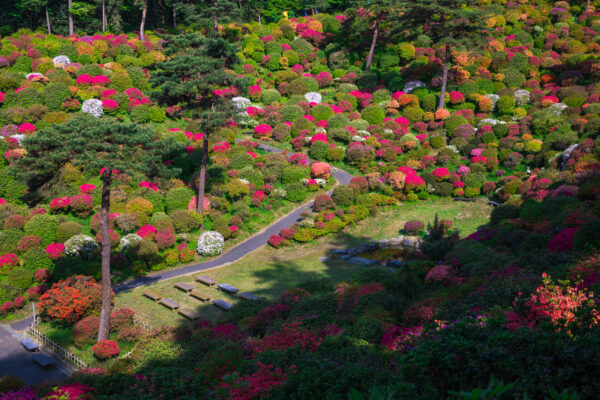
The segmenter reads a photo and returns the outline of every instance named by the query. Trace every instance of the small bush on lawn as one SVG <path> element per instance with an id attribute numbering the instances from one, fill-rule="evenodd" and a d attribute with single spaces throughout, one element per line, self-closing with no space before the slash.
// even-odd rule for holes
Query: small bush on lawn
<path id="1" fill-rule="evenodd" d="M 94 355 L 101 360 L 105 360 L 116 356 L 120 353 L 120 349 L 118 343 L 112 340 L 102 340 L 94 345 L 93 348 Z"/>

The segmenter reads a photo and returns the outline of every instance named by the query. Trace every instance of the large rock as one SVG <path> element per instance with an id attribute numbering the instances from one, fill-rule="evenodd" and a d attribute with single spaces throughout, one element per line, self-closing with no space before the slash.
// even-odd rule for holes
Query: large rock
<path id="1" fill-rule="evenodd" d="M 348 260 L 351 263 L 362 265 L 371 265 L 378 264 L 378 262 L 377 260 L 373 260 L 360 257 L 353 257 Z"/>

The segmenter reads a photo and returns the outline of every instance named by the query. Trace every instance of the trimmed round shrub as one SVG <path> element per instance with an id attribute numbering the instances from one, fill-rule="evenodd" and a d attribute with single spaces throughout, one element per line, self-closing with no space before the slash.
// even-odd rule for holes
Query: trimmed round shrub
<path id="1" fill-rule="evenodd" d="M 331 196 L 334 202 L 339 206 L 343 207 L 347 207 L 353 204 L 356 199 L 357 195 L 357 191 L 353 187 L 349 185 L 338 185 L 333 191 Z"/>
<path id="2" fill-rule="evenodd" d="M 286 121 L 290 122 L 294 121 L 298 118 L 299 118 L 303 115 L 303 111 L 299 106 L 295 105 L 286 105 L 279 109 L 279 114 L 281 115 L 282 121 Z"/>
<path id="3" fill-rule="evenodd" d="M 512 114 L 515 108 L 516 103 L 514 98 L 510 96 L 501 96 L 498 101 L 496 105 L 497 108 L 499 113 L 503 115 L 508 115 Z"/>
<path id="4" fill-rule="evenodd" d="M 35 247 L 26 251 L 21 258 L 23 267 L 30 270 L 35 271 L 39 269 L 52 269 L 54 263 L 49 257 L 44 248 L 40 247 Z"/>
<path id="5" fill-rule="evenodd" d="M 361 111 L 361 118 L 374 125 L 378 125 L 382 123 L 385 117 L 385 113 L 384 109 L 377 105 L 372 105 L 367 107 Z"/>
<path id="6" fill-rule="evenodd" d="M 150 121 L 151 117 L 150 107 L 146 104 L 142 104 L 137 106 L 132 109 L 131 114 L 131 118 L 134 122 L 139 123 L 146 123 Z"/>
<path id="7" fill-rule="evenodd" d="M 313 107 L 311 111 L 311 115 L 315 118 L 316 121 L 326 121 L 335 115 L 332 109 L 328 105 L 322 104 L 318 104 Z"/>
<path id="8" fill-rule="evenodd" d="M 30 236 L 37 236 L 41 238 L 41 245 L 44 247 L 56 241 L 56 235 L 58 224 L 58 219 L 54 216 L 43 214 L 37 214 L 32 217 L 24 226 L 25 233 Z"/>
<path id="9" fill-rule="evenodd" d="M 314 129 L 314 125 L 312 122 L 305 118 L 300 117 L 293 122 L 291 129 L 291 135 L 293 138 L 297 137 L 300 131 L 306 130 L 311 131 Z"/>
<path id="10" fill-rule="evenodd" d="M 94 315 L 85 318 L 79 321 L 74 325 L 72 329 L 72 333 L 73 339 L 75 346 L 80 347 L 90 344 L 94 343 L 96 341 L 98 333 L 100 321 L 100 317 Z"/>
<path id="11" fill-rule="evenodd" d="M 283 169 L 281 180 L 282 183 L 285 184 L 296 182 L 300 182 L 304 178 L 309 178 L 309 169 L 295 166 L 288 166 Z"/>
<path id="12" fill-rule="evenodd" d="M 202 233 L 199 238 L 197 244 L 197 251 L 199 255 L 206 256 L 214 256 L 219 254 L 223 251 L 224 247 L 224 239 L 222 235 L 218 232 L 214 231 L 208 231 Z"/>
<path id="13" fill-rule="evenodd" d="M 166 211 L 170 213 L 175 210 L 187 209 L 189 203 L 191 198 L 195 196 L 193 190 L 187 187 L 180 187 L 172 189 L 166 194 L 165 201 L 165 207 Z"/>
<path id="14" fill-rule="evenodd" d="M 113 340 L 102 340 L 94 345 L 93 348 L 94 355 L 100 360 L 104 360 L 115 357 L 120 354 L 120 350 L 119 346 L 117 342 Z"/>
<path id="15" fill-rule="evenodd" d="M 168 214 L 171 218 L 176 232 L 188 232 L 198 228 L 202 222 L 202 216 L 193 210 L 176 210 Z"/>
<path id="16" fill-rule="evenodd" d="M 282 142 L 286 142 L 290 139 L 291 135 L 291 126 L 287 124 L 283 123 L 278 123 L 273 129 L 272 134 L 272 138 L 275 140 Z M 229 167 L 234 168 L 232 167 L 231 166 L 231 162 Z M 233 162 L 233 157 L 232 160 Z"/>
<path id="17" fill-rule="evenodd" d="M 61 223 L 57 226 L 56 235 L 56 241 L 63 243 L 67 240 L 73 236 L 82 233 L 82 226 L 76 222 L 69 221 Z"/>
<path id="18" fill-rule="evenodd" d="M 415 220 L 408 220 L 404 225 L 404 231 L 409 234 L 414 235 L 419 234 L 424 229 L 424 225 L 421 221 Z"/>
<path id="19" fill-rule="evenodd" d="M 310 158 L 316 160 L 325 160 L 327 159 L 327 155 L 330 148 L 330 146 L 328 143 L 321 141 L 315 141 L 311 146 L 308 153 Z"/>
<path id="20" fill-rule="evenodd" d="M 444 126 L 451 137 L 454 133 L 455 129 L 462 125 L 468 124 L 468 121 L 461 115 L 453 115 L 445 121 Z"/>
<path id="21" fill-rule="evenodd" d="M 295 79 L 289 83 L 285 90 L 286 94 L 291 95 L 304 95 L 308 90 L 305 81 L 300 78 L 296 79 Z M 264 95 L 263 93 L 263 97 L 264 99 Z"/>
<path id="22" fill-rule="evenodd" d="M 306 190 L 304 186 L 301 182 L 294 182 L 285 184 L 284 189 L 286 193 L 285 195 L 285 199 L 292 202 L 298 202 L 303 201 L 306 197 Z"/>
<path id="23" fill-rule="evenodd" d="M 280 101 L 281 99 L 281 95 L 278 90 L 272 89 L 267 89 L 263 91 L 261 99 L 264 105 L 270 105 Z"/>

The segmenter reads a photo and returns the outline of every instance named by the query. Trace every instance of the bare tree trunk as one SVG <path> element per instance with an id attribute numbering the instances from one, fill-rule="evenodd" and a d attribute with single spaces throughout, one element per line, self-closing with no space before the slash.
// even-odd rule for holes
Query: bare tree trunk
<path id="1" fill-rule="evenodd" d="M 201 166 L 200 174 L 199 179 L 197 201 L 197 212 L 202 215 L 203 213 L 204 196 L 206 177 L 206 173 L 208 158 L 208 146 L 209 148 L 208 136 L 204 132 L 203 141 L 203 150 Z M 201 229 L 202 229 L 204 225 L 204 219 L 202 220 Z"/>
<path id="2" fill-rule="evenodd" d="M 101 262 L 102 284 L 102 299 L 101 312 L 98 335 L 98 341 L 109 339 L 111 303 L 111 294 L 112 290 L 111 285 L 110 258 L 111 254 L 109 230 L 110 191 L 110 187 L 112 180 L 112 169 L 107 166 L 102 176 L 103 181 L 101 203 L 101 235 L 102 241 Z"/>
<path id="3" fill-rule="evenodd" d="M 176 30 L 177 28 L 177 22 L 176 11 L 175 4 L 173 4 L 172 7 L 172 11 L 173 25 Z"/>
<path id="4" fill-rule="evenodd" d="M 144 31 L 145 27 L 145 23 L 147 12 L 147 0 L 144 0 L 143 4 L 142 17 L 140 27 L 140 40 L 144 41 L 145 39 L 145 35 Z"/>
<path id="5" fill-rule="evenodd" d="M 377 40 L 379 32 L 380 22 L 380 18 L 378 14 L 377 18 L 375 28 L 373 35 L 372 41 L 367 59 L 365 69 L 367 71 L 369 71 L 372 63 L 373 58 Z"/>
<path id="6" fill-rule="evenodd" d="M 259 24 L 262 24 L 260 11 L 258 14 L 258 20 Z"/>
<path id="7" fill-rule="evenodd" d="M 450 47 L 449 43 L 446 43 L 445 47 L 444 70 L 443 68 L 442 84 L 439 103 L 438 105 L 438 109 L 443 109 L 445 105 L 445 95 L 447 83 L 449 65 L 451 56 Z"/>
<path id="8" fill-rule="evenodd" d="M 49 14 L 48 6 L 46 3 L 45 9 L 45 13 L 47 28 L 48 34 L 51 34 L 51 26 Z"/>
<path id="9" fill-rule="evenodd" d="M 74 31 L 73 20 L 73 14 L 71 13 L 72 1 L 73 0 L 68 0 L 68 19 L 69 31 L 69 35 L 73 35 Z"/>
<path id="10" fill-rule="evenodd" d="M 102 0 L 102 32 L 106 32 L 107 26 L 106 4 L 106 1 L 104 0 Z"/>
<path id="11" fill-rule="evenodd" d="M 587 0 L 586 11 L 587 14 L 589 12 L 590 4 L 590 0 Z"/>
<path id="12" fill-rule="evenodd" d="M 218 0 L 212 0 L 213 8 L 213 29 L 214 37 L 217 38 L 218 38 L 218 21 L 217 12 Z"/>

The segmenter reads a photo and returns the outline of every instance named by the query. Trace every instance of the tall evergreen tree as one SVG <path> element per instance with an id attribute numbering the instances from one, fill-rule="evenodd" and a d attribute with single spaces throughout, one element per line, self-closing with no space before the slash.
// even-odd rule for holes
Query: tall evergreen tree
<path id="1" fill-rule="evenodd" d="M 30 185 L 35 188 L 57 175 L 65 164 L 69 163 L 83 168 L 87 171 L 100 171 L 102 182 L 101 211 L 101 227 L 102 249 L 101 253 L 102 283 L 102 302 L 98 341 L 108 339 L 110 322 L 111 294 L 109 217 L 111 185 L 115 176 L 114 170 L 119 174 L 137 172 L 150 176 L 168 176 L 174 171 L 165 166 L 162 161 L 162 154 L 176 151 L 180 147 L 172 141 L 158 140 L 151 128 L 131 123 L 121 123 L 107 116 L 97 119 L 89 114 L 83 114 L 73 118 L 62 124 L 51 126 L 41 130 L 37 134 L 25 138 L 23 144 L 29 154 L 15 163 L 15 170 L 18 175 L 28 180 Z"/>
<path id="2" fill-rule="evenodd" d="M 382 24 L 388 24 L 393 23 L 397 14 L 399 0 L 361 0 L 353 2 L 351 7 L 346 10 L 346 14 L 349 18 L 344 25 L 343 33 L 345 37 L 349 38 L 348 42 L 362 47 L 363 38 L 369 37 L 369 49 L 365 64 L 365 70 L 369 71 L 372 64 L 376 46 L 378 41 L 381 41 Z"/>
<path id="3" fill-rule="evenodd" d="M 247 80 L 236 75 L 231 69 L 239 62 L 236 52 L 237 48 L 225 40 L 207 38 L 198 33 L 191 33 L 172 37 L 165 50 L 168 60 L 157 65 L 158 70 L 152 75 L 151 83 L 160 89 L 152 93 L 152 98 L 164 105 L 178 105 L 185 116 L 191 119 L 196 127 L 203 132 L 203 152 L 198 186 L 197 211 L 202 214 L 208 157 L 209 136 L 224 126 L 228 121 L 237 119 L 239 114 L 230 98 L 215 90 L 219 88 L 233 88 L 234 92 L 244 90 L 248 85 Z"/>
<path id="4" fill-rule="evenodd" d="M 193 25 L 199 28 L 207 28 L 212 30 L 214 38 L 218 38 L 218 24 L 226 24 L 237 20 L 241 20 L 242 12 L 236 0 L 196 0 L 189 2 L 182 2 L 178 7 L 182 12 L 185 23 Z"/>
<path id="5" fill-rule="evenodd" d="M 484 38 L 484 34 L 487 29 L 485 25 L 484 11 L 476 8 L 477 0 L 400 0 L 400 21 L 397 25 L 402 31 L 402 35 L 408 38 L 415 38 L 419 35 L 424 34 L 431 38 L 434 43 L 440 43 L 444 45 L 444 54 L 442 84 L 438 109 L 444 108 L 445 95 L 452 48 L 458 45 L 466 47 L 479 44 Z"/>

